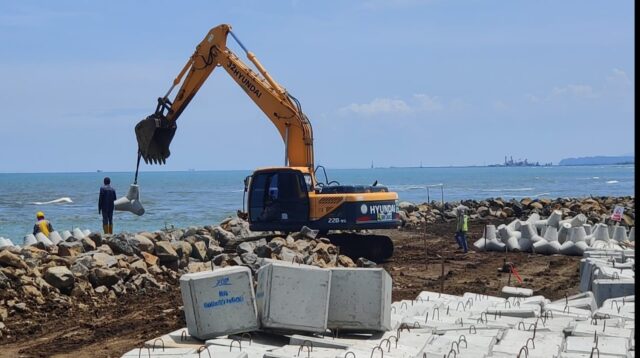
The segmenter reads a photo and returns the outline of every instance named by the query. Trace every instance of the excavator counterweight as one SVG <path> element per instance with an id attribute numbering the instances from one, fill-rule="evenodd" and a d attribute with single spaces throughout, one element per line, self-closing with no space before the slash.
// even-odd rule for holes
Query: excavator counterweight
<path id="1" fill-rule="evenodd" d="M 175 121 L 170 121 L 161 114 L 155 113 L 140 121 L 135 127 L 135 131 L 138 144 L 138 149 L 139 153 L 146 163 L 164 164 L 170 155 L 169 147 L 177 128 Z"/>

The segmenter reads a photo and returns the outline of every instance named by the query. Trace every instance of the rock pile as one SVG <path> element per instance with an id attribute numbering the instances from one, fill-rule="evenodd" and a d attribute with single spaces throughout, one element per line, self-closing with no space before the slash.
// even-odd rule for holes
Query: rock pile
<path id="1" fill-rule="evenodd" d="M 635 246 L 635 226 L 628 232 L 626 226 L 611 226 L 601 223 L 593 225 L 589 224 L 587 216 L 580 214 L 563 220 L 562 210 L 554 210 L 549 217 L 543 220 L 537 213 L 533 213 L 526 221 L 516 219 L 508 224 L 500 224 L 497 228 L 493 225 L 487 225 L 484 231 L 484 236 L 474 243 L 475 247 L 483 251 L 514 251 L 531 252 L 543 254 L 559 254 L 577 256 L 582 256 L 586 249 L 622 250 L 626 248 Z"/>
<path id="2" fill-rule="evenodd" d="M 127 233 L 105 236 L 76 229 L 73 233 L 66 232 L 61 235 L 50 235 L 49 242 L 40 238 L 26 239 L 24 248 L 8 244 L 0 248 L 0 323 L 13 313 L 31 311 L 38 306 L 53 302 L 75 305 L 85 302 L 99 304 L 139 290 L 165 290 L 168 284 L 175 285 L 182 274 L 207 270 L 217 267 L 244 265 L 254 271 L 271 260 L 281 260 L 308 264 L 323 267 L 351 267 L 376 265 L 362 258 L 355 263 L 350 258 L 339 253 L 339 248 L 331 244 L 328 239 L 316 237 L 317 232 L 307 229 L 285 237 L 272 233 L 258 233 L 249 231 L 249 224 L 240 218 L 228 218 L 218 225 L 167 230 L 153 232 Z"/>
<path id="3" fill-rule="evenodd" d="M 465 200 L 457 202 L 450 202 L 442 203 L 433 201 L 429 203 L 417 204 L 406 202 L 399 202 L 400 216 L 404 229 L 416 229 L 426 224 L 453 220 L 456 216 L 454 208 L 459 205 L 463 205 L 469 208 L 468 213 L 471 219 L 485 218 L 490 219 L 524 219 L 535 213 L 541 216 L 550 216 L 555 209 L 561 211 L 563 217 L 573 217 L 579 214 L 585 215 L 589 224 L 602 223 L 611 224 L 609 217 L 617 204 L 625 208 L 621 224 L 627 227 L 635 226 L 635 200 L 633 196 L 625 196 L 622 197 L 558 198 L 554 199 L 542 198 L 524 198 L 520 200 L 512 199 L 492 198 L 484 200 Z"/>

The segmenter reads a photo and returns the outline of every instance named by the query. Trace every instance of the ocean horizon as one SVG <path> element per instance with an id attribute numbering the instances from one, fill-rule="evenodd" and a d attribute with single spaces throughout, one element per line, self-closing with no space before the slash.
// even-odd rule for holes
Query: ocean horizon
<path id="1" fill-rule="evenodd" d="M 326 169 L 330 180 L 335 180 L 343 184 L 370 184 L 376 181 L 399 194 L 399 200 L 419 203 L 436 200 L 453 201 L 499 197 L 506 199 L 603 196 L 634 196 L 635 165 L 596 165 L 590 166 L 492 167 L 484 166 L 421 167 L 349 169 Z M 24 236 L 32 231 L 36 211 L 44 211 L 56 231 L 71 230 L 76 227 L 101 233 L 101 218 L 97 210 L 98 191 L 104 176 L 110 176 L 119 197 L 124 196 L 133 180 L 134 172 L 95 172 L 65 173 L 0 173 L 0 235 L 21 245 Z M 147 213 L 139 217 L 127 212 L 116 212 L 114 219 L 114 232 L 129 231 L 152 231 L 168 227 L 214 225 L 243 207 L 243 180 L 252 170 L 215 170 L 145 171 L 139 173 L 140 196 Z M 46 203 L 68 197 L 72 202 Z M 324 181 L 324 174 L 319 172 L 319 180 Z"/>

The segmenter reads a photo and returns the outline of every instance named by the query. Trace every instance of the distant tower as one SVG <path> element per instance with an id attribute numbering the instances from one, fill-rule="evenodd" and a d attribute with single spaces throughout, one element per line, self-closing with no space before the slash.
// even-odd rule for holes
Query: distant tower
<path id="1" fill-rule="evenodd" d="M 507 163 L 507 157 L 505 154 L 504 160 L 504 164 L 506 167 Z"/>
<path id="2" fill-rule="evenodd" d="M 371 169 L 375 168 L 374 167 L 373 161 L 371 161 Z"/>

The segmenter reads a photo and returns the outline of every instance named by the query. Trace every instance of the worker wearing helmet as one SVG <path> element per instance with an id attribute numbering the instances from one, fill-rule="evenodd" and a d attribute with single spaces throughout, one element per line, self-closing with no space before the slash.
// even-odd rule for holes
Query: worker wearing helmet
<path id="1" fill-rule="evenodd" d="M 53 227 L 49 221 L 45 219 L 44 212 L 40 211 L 36 213 L 37 222 L 34 226 L 33 231 L 33 235 L 35 235 L 40 232 L 42 233 L 48 238 L 50 234 L 50 232 L 54 231 Z"/>
<path id="2" fill-rule="evenodd" d="M 456 235 L 455 237 L 458 244 L 459 248 L 463 249 L 464 253 L 468 253 L 468 250 L 466 238 L 466 234 L 468 230 L 468 215 L 466 215 L 466 211 L 464 207 L 458 207 L 456 211 L 457 220 L 456 221 Z"/>

